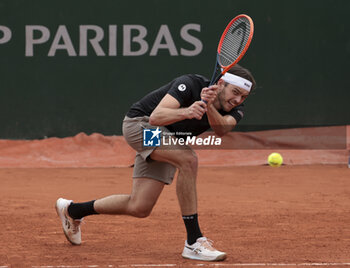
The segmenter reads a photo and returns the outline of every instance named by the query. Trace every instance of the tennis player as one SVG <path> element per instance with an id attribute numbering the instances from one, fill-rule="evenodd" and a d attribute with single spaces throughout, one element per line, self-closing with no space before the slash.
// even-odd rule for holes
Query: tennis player
<path id="1" fill-rule="evenodd" d="M 196 154 L 190 147 L 182 145 L 172 145 L 171 148 L 143 146 L 143 129 L 157 129 L 153 135 L 158 135 L 160 131 L 171 133 L 189 133 L 193 136 L 199 135 L 211 127 L 218 136 L 222 136 L 231 131 L 243 117 L 243 102 L 255 87 L 255 81 L 249 70 L 235 64 L 216 84 L 209 87 L 209 80 L 199 75 L 184 75 L 153 91 L 131 106 L 123 122 L 123 135 L 128 143 L 136 152 L 133 174 L 133 187 L 130 195 L 113 195 L 100 199 L 82 203 L 75 203 L 71 200 L 59 198 L 56 203 L 56 210 L 62 222 L 63 230 L 68 241 L 75 245 L 81 244 L 81 235 L 80 224 L 83 217 L 96 214 L 128 215 L 141 218 L 146 217 L 150 214 L 165 185 L 171 185 L 176 169 L 179 169 L 176 184 L 176 191 L 183 219 L 187 233 L 187 238 L 182 254 L 183 258 L 205 261 L 218 261 L 226 259 L 226 253 L 218 250 L 213 247 L 212 241 L 203 236 L 198 223 L 196 182 L 198 163 Z"/>

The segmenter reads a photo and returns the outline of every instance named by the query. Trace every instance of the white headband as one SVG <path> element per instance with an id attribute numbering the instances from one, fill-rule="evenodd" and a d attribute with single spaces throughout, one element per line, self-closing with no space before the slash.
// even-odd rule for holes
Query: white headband
<path id="1" fill-rule="evenodd" d="M 230 84 L 235 85 L 248 91 L 249 93 L 250 91 L 252 86 L 252 82 L 239 76 L 226 72 L 221 78 L 226 82 Z"/>

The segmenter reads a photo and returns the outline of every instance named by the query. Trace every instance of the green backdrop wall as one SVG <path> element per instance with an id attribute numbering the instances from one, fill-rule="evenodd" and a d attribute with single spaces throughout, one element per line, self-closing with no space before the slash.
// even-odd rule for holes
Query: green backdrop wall
<path id="1" fill-rule="evenodd" d="M 122 120 L 130 105 L 150 91 L 157 88 L 177 76 L 186 73 L 197 73 L 210 77 L 215 59 L 216 47 L 222 30 L 230 19 L 241 13 L 249 14 L 255 22 L 255 34 L 250 48 L 241 63 L 253 72 L 259 86 L 255 93 L 247 99 L 245 116 L 238 130 L 350 124 L 349 100 L 350 92 L 348 84 L 350 44 L 350 23 L 347 17 L 350 12 L 350 0 L 300 0 L 294 1 L 272 0 L 248 0 L 244 1 L 226 0 L 215 1 L 203 0 L 133 0 L 128 1 L 108 0 L 99 1 L 85 0 L 68 1 L 26 0 L 0 1 L 0 138 L 15 139 L 26 139 L 70 136 L 82 132 L 90 133 L 97 132 L 107 135 L 120 135 Z"/>

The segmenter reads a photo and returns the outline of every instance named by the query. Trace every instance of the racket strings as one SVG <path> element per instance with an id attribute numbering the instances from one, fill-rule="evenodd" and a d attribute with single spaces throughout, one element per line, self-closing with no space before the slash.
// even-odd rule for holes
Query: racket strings
<path id="1" fill-rule="evenodd" d="M 249 39 L 250 29 L 250 23 L 248 19 L 244 17 L 241 17 L 234 22 L 230 27 L 225 36 L 223 40 L 219 56 L 220 65 L 227 66 L 231 64 L 236 61 L 241 54 L 247 44 Z"/>

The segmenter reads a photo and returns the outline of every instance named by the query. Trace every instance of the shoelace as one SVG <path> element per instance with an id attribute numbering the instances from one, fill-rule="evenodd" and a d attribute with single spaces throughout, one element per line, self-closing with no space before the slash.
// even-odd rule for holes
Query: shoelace
<path id="1" fill-rule="evenodd" d="M 65 215 L 66 213 L 65 217 L 67 221 L 68 220 L 70 222 L 70 226 L 69 227 L 75 235 L 79 230 L 79 226 L 82 224 L 84 224 L 83 218 L 81 219 L 74 219 L 68 216 L 66 212 Z"/>
<path id="2" fill-rule="evenodd" d="M 208 248 L 207 244 L 208 245 L 209 245 L 210 248 L 215 249 L 212 246 L 214 242 L 211 240 L 207 238 L 202 239 L 199 243 L 199 245 L 193 248 L 193 251 L 198 251 L 199 248 L 202 247 Z"/>
<path id="3" fill-rule="evenodd" d="M 73 221 L 72 227 L 72 231 L 74 234 L 78 232 L 79 230 L 79 228 L 80 226 L 83 222 L 84 224 L 83 219 L 77 220 L 78 219 L 73 219 L 72 223 Z"/>

